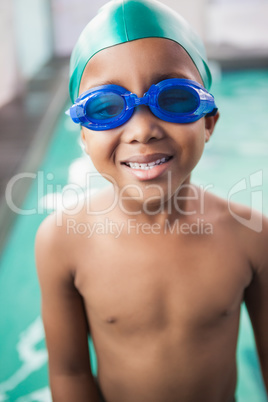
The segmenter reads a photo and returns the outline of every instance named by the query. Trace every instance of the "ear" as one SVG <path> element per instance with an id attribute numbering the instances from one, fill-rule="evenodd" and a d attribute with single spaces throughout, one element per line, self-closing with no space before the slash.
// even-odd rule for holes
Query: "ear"
<path id="1" fill-rule="evenodd" d="M 88 155 L 88 143 L 87 145 L 85 130 L 83 126 L 81 126 L 81 139 L 84 146 L 85 151 Z"/>
<path id="2" fill-rule="evenodd" d="M 209 116 L 205 117 L 205 142 L 208 142 L 210 138 L 213 133 L 215 126 L 218 120 L 220 115 L 218 111 L 217 112 L 214 116 Z"/>

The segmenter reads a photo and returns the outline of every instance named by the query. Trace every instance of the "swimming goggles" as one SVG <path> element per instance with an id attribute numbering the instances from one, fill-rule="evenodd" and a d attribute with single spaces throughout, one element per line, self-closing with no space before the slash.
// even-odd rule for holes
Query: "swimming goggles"
<path id="1" fill-rule="evenodd" d="M 133 114 L 136 107 L 140 105 L 148 105 L 152 113 L 160 119 L 168 122 L 177 123 L 189 123 L 194 122 L 205 116 L 212 116 L 216 114 L 218 110 L 215 103 L 214 98 L 203 86 L 194 81 L 183 79 L 172 78 L 164 80 L 150 87 L 148 91 L 140 98 L 135 94 L 118 85 L 104 85 L 93 88 L 85 92 L 78 97 L 73 105 L 66 113 L 71 117 L 74 122 L 82 125 L 91 130 L 99 131 L 112 129 L 120 126 L 127 122 Z"/>

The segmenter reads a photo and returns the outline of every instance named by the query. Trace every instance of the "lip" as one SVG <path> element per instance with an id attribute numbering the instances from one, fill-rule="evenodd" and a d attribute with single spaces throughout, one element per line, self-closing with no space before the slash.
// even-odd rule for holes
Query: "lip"
<path id="1" fill-rule="evenodd" d="M 132 156 L 121 162 L 121 164 L 130 163 L 148 163 L 153 162 L 159 159 L 166 158 L 172 158 L 172 155 L 164 153 L 153 153 L 155 154 L 140 155 L 136 155 Z"/>
<path id="2" fill-rule="evenodd" d="M 140 181 L 152 180 L 160 177 L 169 167 L 173 159 L 173 156 L 166 154 L 160 153 L 155 154 L 147 155 L 141 155 L 133 156 L 125 161 L 126 162 L 121 162 L 121 166 L 128 172 L 134 176 Z M 155 165 L 152 169 L 146 170 L 132 168 L 126 165 L 126 163 L 148 163 L 153 162 L 162 158 L 170 158 L 167 161 L 159 165 Z"/>

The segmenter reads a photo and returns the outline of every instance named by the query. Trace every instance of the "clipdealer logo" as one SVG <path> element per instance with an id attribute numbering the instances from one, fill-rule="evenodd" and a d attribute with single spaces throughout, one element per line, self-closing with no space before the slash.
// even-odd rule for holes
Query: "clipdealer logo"
<path id="1" fill-rule="evenodd" d="M 262 189 L 263 181 L 263 171 L 259 170 L 249 176 L 249 184 L 245 177 L 239 181 L 232 187 L 228 193 L 228 206 L 230 214 L 239 222 L 243 225 L 256 232 L 262 232 L 262 224 L 263 202 L 263 193 Z M 234 211 L 234 208 L 231 202 L 231 197 L 241 192 L 250 192 L 250 206 L 251 214 L 249 218 L 242 217 Z"/>
<path id="2" fill-rule="evenodd" d="M 166 235 L 170 234 L 194 235 L 213 235 L 213 225 L 203 219 L 198 218 L 196 221 L 188 222 L 181 222 L 180 219 L 176 219 L 172 222 L 165 218 L 164 225 L 157 223 L 140 222 L 136 219 L 127 219 L 126 221 L 116 222 L 108 218 L 101 221 L 97 221 L 92 223 L 86 222 L 78 222 L 73 218 L 67 218 L 66 225 L 67 234 L 73 234 L 83 236 L 90 238 L 94 235 L 112 235 L 115 239 L 119 238 L 122 234 L 133 235 L 158 235 L 162 234 Z"/>
<path id="3" fill-rule="evenodd" d="M 163 190 L 161 186 L 149 184 L 146 189 L 154 188 L 160 194 L 157 196 L 153 195 L 153 199 L 159 199 L 159 209 L 151 213 L 147 207 L 152 199 L 150 197 L 142 203 L 143 197 L 143 192 L 139 186 L 130 184 L 121 189 L 118 195 L 116 194 L 111 205 L 104 211 L 94 211 L 91 207 L 91 195 L 94 190 L 94 185 L 92 188 L 92 180 L 101 178 L 99 173 L 88 172 L 86 186 L 82 187 L 75 183 L 63 186 L 55 183 L 55 176 L 50 172 L 45 175 L 41 170 L 36 173 L 23 172 L 12 177 L 7 185 L 5 195 L 7 204 L 11 210 L 17 214 L 24 215 L 44 214 L 48 209 L 57 210 L 57 224 L 62 225 L 62 214 L 71 215 L 79 212 L 85 204 L 89 215 L 99 215 L 108 213 L 118 206 L 126 215 L 138 215 L 144 213 L 151 215 L 164 213 L 166 207 L 165 203 L 161 202 L 164 198 Z M 227 192 L 227 200 L 229 212 L 234 219 L 244 226 L 254 231 L 258 232 L 262 232 L 263 196 L 263 171 L 259 170 L 240 180 Z M 197 187 L 191 184 L 183 184 L 172 196 L 171 183 L 171 178 L 169 174 L 168 179 L 168 213 L 171 213 L 174 209 L 181 215 L 194 215 L 198 212 L 205 217 L 205 195 L 206 191 L 213 188 L 213 185 L 199 186 L 201 191 L 197 193 Z M 30 179 L 34 181 L 37 185 L 36 193 L 39 203 L 30 209 L 21 208 L 15 204 L 13 194 L 16 187 L 19 182 Z M 196 200 L 198 204 L 198 210 L 184 211 L 180 209 L 180 201 L 186 199 L 179 193 L 185 186 L 189 188 L 188 198 Z M 136 190 L 136 199 L 141 200 L 141 209 L 135 212 L 127 210 L 124 205 L 124 199 L 128 199 L 128 189 Z M 241 216 L 237 208 L 237 204 L 232 201 L 233 197 L 238 194 L 243 195 L 243 197 L 250 197 L 249 205 L 250 217 L 248 213 Z M 46 200 L 49 195 L 53 201 L 52 209 L 46 205 Z M 116 186 L 116 184 L 112 177 L 106 175 L 102 175 L 106 180 Z M 205 224 L 201 220 L 198 224 L 199 228 L 198 230 L 204 233 Z M 184 230 L 184 224 L 177 222 L 175 226 L 180 226 L 182 233 Z"/>

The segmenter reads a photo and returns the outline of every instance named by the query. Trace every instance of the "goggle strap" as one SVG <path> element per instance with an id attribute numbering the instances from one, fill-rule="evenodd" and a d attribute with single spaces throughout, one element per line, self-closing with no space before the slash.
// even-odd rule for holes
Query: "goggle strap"
<path id="1" fill-rule="evenodd" d="M 206 117 L 211 117 L 216 115 L 218 111 L 218 108 L 214 108 L 212 111 L 206 114 Z"/>

